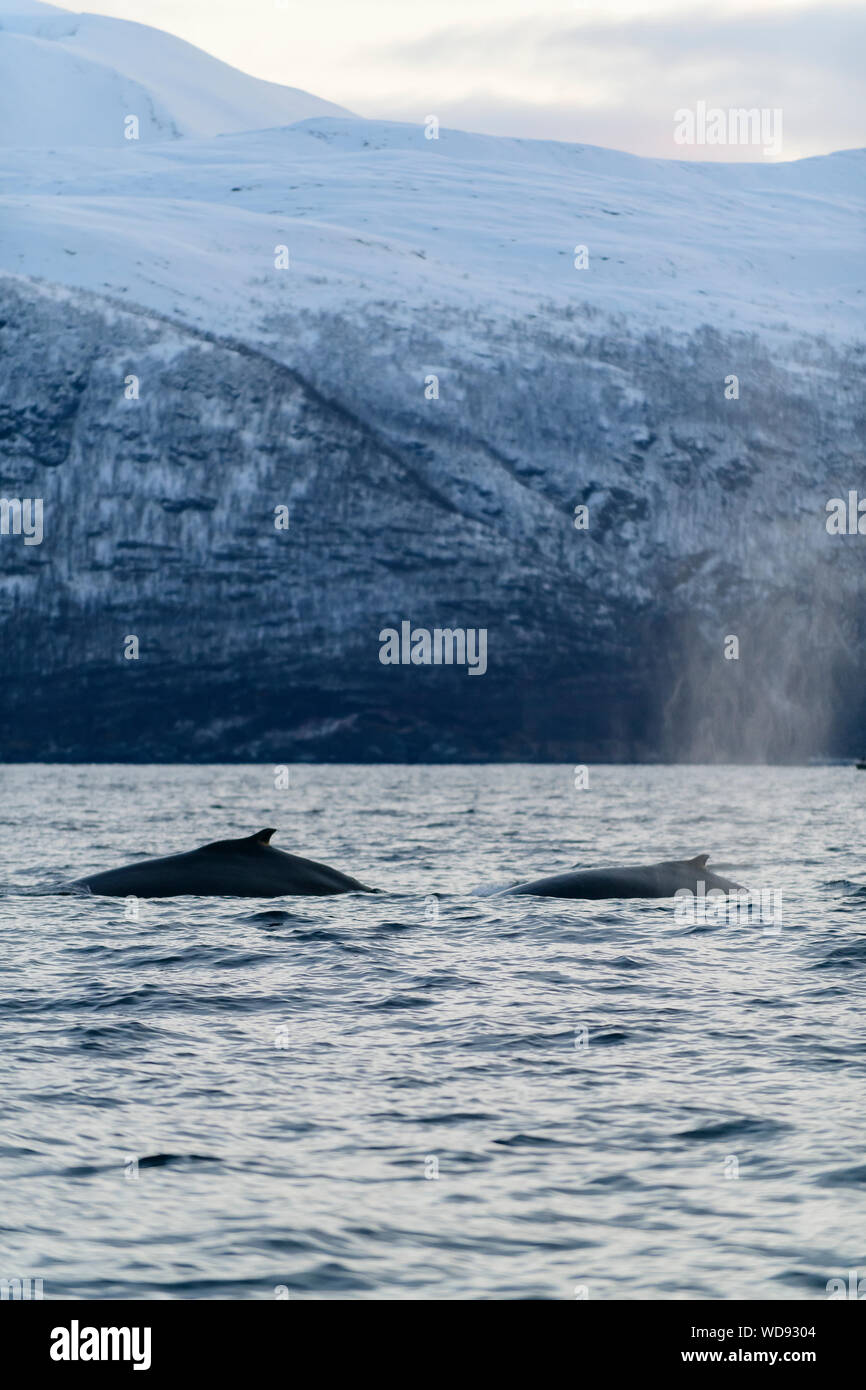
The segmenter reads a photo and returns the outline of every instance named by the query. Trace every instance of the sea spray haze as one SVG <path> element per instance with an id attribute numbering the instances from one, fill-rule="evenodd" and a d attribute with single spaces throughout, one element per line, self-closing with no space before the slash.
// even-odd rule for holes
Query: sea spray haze
<path id="1" fill-rule="evenodd" d="M 795 162 L 693 164 L 564 143 L 497 138 L 454 130 L 427 106 L 411 124 L 355 119 L 300 91 L 272 90 L 154 31 L 32 7 L 22 20 L 5 0 L 0 57 L 17 84 L 0 159 L 3 240 L 0 252 L 0 479 L 8 504 L 41 499 L 43 541 L 0 533 L 3 755 L 87 760 L 568 758 L 792 759 L 853 749 L 863 722 L 863 535 L 828 533 L 826 504 L 862 484 L 864 153 L 856 150 Z M 484 680 L 455 663 L 383 664 L 379 634 L 407 623 L 415 630 L 486 633 Z M 725 139 L 782 134 L 774 120 L 725 120 Z M 48 70 L 64 73 L 66 117 L 30 93 L 51 89 Z M 693 131 L 709 139 L 716 103 L 700 99 Z M 98 63 L 81 90 L 68 73 Z M 671 156 L 684 153 L 669 119 Z"/>
<path id="2" fill-rule="evenodd" d="M 108 767 L 11 766 L 2 770 L 4 990 L 0 1002 L 0 1079 L 6 1112 L 0 1166 L 5 1196 L 2 1277 L 43 1279 L 43 1298 L 823 1299 L 847 1295 L 850 1270 L 865 1278 L 862 1235 L 866 1214 L 860 1106 L 866 1058 L 862 775 L 851 769 L 589 768 L 579 790 L 570 767 L 301 767 L 277 790 L 272 766 Z M 290 850 L 347 866 L 388 891 L 381 896 L 253 901 L 142 901 L 21 895 L 42 884 L 241 832 L 264 816 Z M 781 892 L 781 923 L 686 921 L 673 901 L 591 902 L 475 897 L 473 889 L 567 867 L 640 862 L 699 853 L 753 891 Z"/>

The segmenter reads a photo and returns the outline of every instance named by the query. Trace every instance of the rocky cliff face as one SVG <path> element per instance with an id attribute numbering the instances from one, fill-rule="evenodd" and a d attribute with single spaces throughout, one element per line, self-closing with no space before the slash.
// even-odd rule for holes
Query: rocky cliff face
<path id="1" fill-rule="evenodd" d="M 515 758 L 789 758 L 846 747 L 862 727 L 862 583 L 866 536 L 829 536 L 824 504 L 862 484 L 863 352 L 810 339 L 781 350 L 747 334 L 647 335 L 625 321 L 562 306 L 512 321 L 453 306 L 413 316 L 383 302 L 366 314 L 282 310 L 268 322 L 268 347 L 230 339 L 92 294 L 8 278 L 0 282 L 0 497 L 45 499 L 43 543 L 0 534 L 4 758 L 219 760 Z M 382 665 L 379 632 L 407 621 L 415 628 L 487 629 L 487 673 L 472 677 L 465 666 Z M 725 377 L 737 374 L 740 399 L 725 399 Z M 439 399 L 424 396 L 429 375 L 439 375 Z M 739 638 L 739 660 L 724 658 L 728 637 Z M 138 378 L 138 400 L 125 396 L 127 377 Z M 288 529 L 276 528 L 277 508 L 288 508 Z M 578 505 L 587 507 L 585 530 L 574 525 Z"/>

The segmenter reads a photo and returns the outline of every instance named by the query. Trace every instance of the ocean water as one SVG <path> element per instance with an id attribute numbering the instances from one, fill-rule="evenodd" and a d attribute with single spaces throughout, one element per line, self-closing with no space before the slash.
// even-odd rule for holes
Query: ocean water
<path id="1" fill-rule="evenodd" d="M 633 1299 L 826 1299 L 828 1279 L 866 1273 L 866 864 L 866 775 L 847 768 L 590 767 L 588 788 L 575 790 L 571 767 L 298 767 L 278 792 L 272 767 L 6 766 L 0 770 L 2 985 L 0 1278 L 42 1278 L 45 1299 Z M 380 897 L 141 901 L 137 921 L 122 900 L 35 894 L 34 889 L 94 870 L 266 827 L 279 826 L 275 845 L 326 861 L 386 890 Z M 584 902 L 476 897 L 471 890 L 580 864 L 638 863 L 697 854 L 750 888 L 781 892 L 780 922 L 686 923 L 667 901 Z"/>

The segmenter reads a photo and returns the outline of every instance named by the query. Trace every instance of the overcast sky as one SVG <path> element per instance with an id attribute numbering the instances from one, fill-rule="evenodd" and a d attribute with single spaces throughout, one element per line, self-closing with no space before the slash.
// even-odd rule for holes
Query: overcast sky
<path id="1" fill-rule="evenodd" d="M 674 112 L 704 102 L 710 107 L 782 108 L 784 159 L 866 145 L 866 0 L 798 4 L 783 0 L 713 5 L 709 0 L 579 0 L 571 4 L 529 0 L 84 0 L 65 6 L 135 20 L 173 32 L 251 74 L 311 91 L 365 116 L 417 121 L 435 113 L 442 124 L 489 133 L 556 138 L 678 158 L 763 158 L 760 147 L 677 145 L 673 142 Z"/>

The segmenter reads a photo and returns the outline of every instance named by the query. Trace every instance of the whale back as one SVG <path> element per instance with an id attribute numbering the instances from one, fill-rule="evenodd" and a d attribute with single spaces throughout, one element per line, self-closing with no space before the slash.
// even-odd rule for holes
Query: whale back
<path id="1" fill-rule="evenodd" d="M 511 895 L 554 896 L 582 899 L 670 897 L 683 890 L 698 892 L 698 883 L 703 883 L 705 892 L 716 890 L 727 892 L 736 890 L 738 886 L 707 870 L 708 854 L 702 854 L 688 860 L 665 861 L 652 865 L 569 871 L 514 886 L 505 891 Z"/>
<path id="2" fill-rule="evenodd" d="M 289 895 L 324 895 L 354 891 L 374 892 L 357 880 L 326 865 L 276 849 L 268 842 L 276 830 L 268 827 L 244 838 L 212 842 L 191 851 L 143 861 L 86 877 L 71 886 L 97 894 L 113 896 L 170 897 L 183 895 L 265 897 Z"/>

